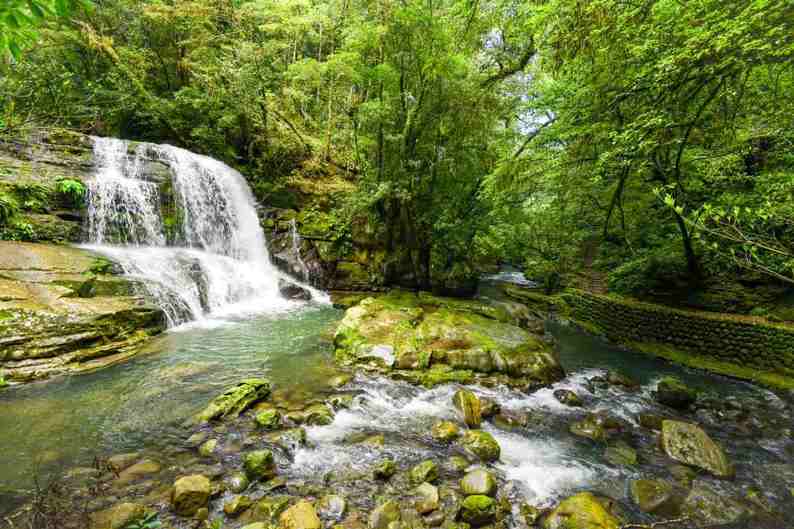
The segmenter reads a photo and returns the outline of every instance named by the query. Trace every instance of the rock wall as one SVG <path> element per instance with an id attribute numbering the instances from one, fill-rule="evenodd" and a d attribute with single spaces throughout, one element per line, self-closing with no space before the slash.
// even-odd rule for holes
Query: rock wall
<path id="1" fill-rule="evenodd" d="M 569 317 L 587 330 L 619 343 L 695 367 L 701 367 L 726 374 L 759 381 L 773 386 L 794 387 L 794 327 L 768 323 L 755 318 L 681 310 L 610 296 L 595 295 L 581 291 L 569 291 L 561 296 L 569 308 Z"/>

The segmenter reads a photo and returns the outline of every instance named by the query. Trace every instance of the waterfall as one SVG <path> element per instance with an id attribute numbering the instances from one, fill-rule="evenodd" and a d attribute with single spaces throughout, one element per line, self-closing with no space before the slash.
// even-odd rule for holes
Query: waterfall
<path id="1" fill-rule="evenodd" d="M 303 281 L 308 282 L 310 281 L 310 272 L 301 255 L 301 246 L 302 240 L 298 231 L 296 221 L 294 218 L 290 220 L 290 231 L 292 243 L 292 250 L 301 272 Z"/>
<path id="2" fill-rule="evenodd" d="M 284 278 L 271 263 L 267 252 L 265 237 L 257 216 L 254 199 L 243 177 L 235 170 L 216 160 L 171 146 L 129 142 L 108 138 L 94 138 L 95 173 L 88 183 L 88 247 L 118 262 L 125 274 L 141 280 L 150 295 L 164 310 L 171 326 L 208 316 L 280 310 L 295 305 L 279 294 L 279 280 Z"/>

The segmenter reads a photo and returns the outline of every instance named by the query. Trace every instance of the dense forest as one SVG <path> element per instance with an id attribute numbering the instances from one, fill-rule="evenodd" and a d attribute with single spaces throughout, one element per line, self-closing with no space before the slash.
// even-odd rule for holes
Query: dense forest
<path id="1" fill-rule="evenodd" d="M 58 1 L 16 0 L 2 7 L 2 131 L 7 135 L 31 126 L 64 126 L 97 134 L 175 144 L 225 160 L 246 174 L 261 201 L 278 202 L 284 177 L 293 172 L 334 172 L 355 183 L 357 191 L 333 208 L 342 228 L 361 213 L 387 228 L 390 247 L 408 251 L 418 286 L 430 287 L 438 276 L 470 277 L 499 261 L 517 264 L 550 287 L 590 280 L 581 274 L 605 272 L 610 290 L 637 295 L 663 295 L 732 282 L 773 285 L 774 293 L 794 281 L 792 193 L 794 90 L 794 8 L 786 1 L 653 0 L 638 2 L 589 1 L 327 0 Z M 738 308 L 718 305 L 722 310 L 751 310 L 752 300 Z"/>

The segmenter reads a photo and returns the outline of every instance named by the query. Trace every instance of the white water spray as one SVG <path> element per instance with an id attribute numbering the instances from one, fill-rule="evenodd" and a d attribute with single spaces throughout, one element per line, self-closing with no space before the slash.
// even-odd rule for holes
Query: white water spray
<path id="1" fill-rule="evenodd" d="M 310 272 L 301 255 L 301 246 L 302 240 L 297 228 L 296 220 L 294 218 L 290 220 L 290 232 L 292 243 L 292 250 L 301 272 L 303 281 L 310 282 Z"/>
<path id="2" fill-rule="evenodd" d="M 282 310 L 295 305 L 279 294 L 279 279 L 283 277 L 270 262 L 263 233 L 255 209 L 255 202 L 245 181 L 239 173 L 219 161 L 168 145 L 134 144 L 118 139 L 94 138 L 94 152 L 97 166 L 94 177 L 88 184 L 88 246 L 118 262 L 127 275 L 140 279 L 150 295 L 164 310 L 171 326 L 210 316 Z M 173 213 L 164 218 L 163 210 Z"/>

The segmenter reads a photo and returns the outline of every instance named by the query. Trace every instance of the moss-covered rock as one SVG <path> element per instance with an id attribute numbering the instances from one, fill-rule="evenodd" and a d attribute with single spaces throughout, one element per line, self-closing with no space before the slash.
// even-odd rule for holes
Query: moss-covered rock
<path id="1" fill-rule="evenodd" d="M 126 502 L 115 505 L 107 509 L 90 514 L 90 529 L 123 529 L 134 522 L 141 520 L 145 516 L 146 511 L 143 505 L 137 503 Z"/>
<path id="2" fill-rule="evenodd" d="M 498 460 L 501 454 L 500 447 L 492 435 L 484 431 L 477 431 L 474 430 L 466 432 L 460 441 L 465 450 L 478 458 L 484 462 L 492 462 Z"/>
<path id="3" fill-rule="evenodd" d="M 395 501 L 391 500 L 378 505 L 370 514 L 368 525 L 369 529 L 389 529 L 390 524 L 400 521 L 401 517 L 399 504 Z"/>
<path id="4" fill-rule="evenodd" d="M 510 316 L 483 303 L 394 291 L 385 296 L 365 299 L 347 311 L 335 334 L 335 355 L 339 362 L 350 364 L 369 364 L 389 372 L 393 370 L 426 373 L 430 367 L 445 366 L 448 371 L 440 370 L 435 373 L 443 380 L 443 375 L 458 371 L 470 380 L 471 372 L 521 377 L 543 385 L 562 378 L 563 371 L 554 352 L 545 342 L 513 324 L 503 321 Z M 428 383 L 421 375 L 416 375 L 412 381 Z M 413 378 L 400 372 L 399 377 Z"/>
<path id="5" fill-rule="evenodd" d="M 280 517 L 280 527 L 284 529 L 322 529 L 322 524 L 313 505 L 309 502 L 305 500 L 301 500 L 296 504 L 283 512 Z"/>
<path id="6" fill-rule="evenodd" d="M 427 514 L 439 508 L 439 493 L 438 488 L 427 482 L 423 482 L 416 489 L 417 499 L 416 504 L 416 510 L 421 514 Z"/>
<path id="7" fill-rule="evenodd" d="M 695 402 L 697 395 L 695 391 L 684 384 L 680 379 L 673 377 L 665 377 L 658 381 L 656 390 L 654 394 L 655 399 L 662 404 L 677 409 L 682 410 L 686 409 Z"/>
<path id="8" fill-rule="evenodd" d="M 467 473 L 460 482 L 461 490 L 464 495 L 479 495 L 494 496 L 496 492 L 497 486 L 496 478 L 490 471 L 480 468 Z"/>
<path id="9" fill-rule="evenodd" d="M 619 520 L 605 508 L 598 498 L 591 493 L 583 492 L 567 498 L 560 503 L 544 520 L 542 524 L 543 529 L 618 529 L 620 525 Z"/>
<path id="10" fill-rule="evenodd" d="M 427 482 L 431 483 L 437 480 L 439 475 L 437 464 L 429 459 L 418 464 L 411 469 L 409 475 L 412 482 L 416 484 L 419 484 L 423 482 Z"/>
<path id="11" fill-rule="evenodd" d="M 432 437 L 436 440 L 445 443 L 453 442 L 460 434 L 460 429 L 455 423 L 448 421 L 439 421 L 432 426 L 431 433 Z"/>
<path id="12" fill-rule="evenodd" d="M 275 476 L 275 465 L 273 455 L 270 450 L 257 450 L 243 455 L 243 466 L 246 476 L 252 481 L 269 479 Z"/>
<path id="13" fill-rule="evenodd" d="M 255 417 L 256 424 L 261 428 L 271 430 L 277 428 L 279 425 L 281 420 L 281 416 L 279 411 L 274 409 L 269 409 L 262 412 L 258 413 Z"/>
<path id="14" fill-rule="evenodd" d="M 676 514 L 676 507 L 673 501 L 673 488 L 672 484 L 666 481 L 658 479 L 641 479 L 632 481 L 630 487 L 630 495 L 635 504 L 643 511 L 649 513 L 654 513 L 658 512 L 663 514 L 672 516 Z"/>
<path id="15" fill-rule="evenodd" d="M 175 512 L 181 516 L 193 516 L 200 508 L 205 507 L 208 503 L 211 492 L 210 482 L 208 478 L 202 475 L 193 475 L 180 478 L 175 481 L 172 496 L 172 504 Z"/>
<path id="16" fill-rule="evenodd" d="M 220 395 L 211 401 L 208 405 L 198 416 L 198 421 L 205 422 L 214 419 L 226 417 L 235 417 L 244 411 L 253 404 L 268 397 L 271 390 L 270 382 L 264 379 L 248 379 L 242 381 L 226 390 Z"/>
<path id="17" fill-rule="evenodd" d="M 464 389 L 460 389 L 453 395 L 453 403 L 456 409 L 461 413 L 464 423 L 471 428 L 479 428 L 482 421 L 481 403 L 478 397 L 471 391 Z"/>
<path id="18" fill-rule="evenodd" d="M 728 478 L 734 476 L 734 468 L 724 452 L 721 446 L 709 437 L 707 433 L 694 424 L 670 420 L 664 420 L 662 424 L 661 443 L 666 454 L 673 459 L 682 463 L 700 468 L 720 477 Z"/>
<path id="19" fill-rule="evenodd" d="M 489 524 L 495 520 L 497 511 L 497 503 L 493 498 L 483 495 L 472 495 L 465 498 L 461 505 L 459 516 L 460 520 L 474 527 L 478 527 Z"/>
<path id="20" fill-rule="evenodd" d="M 397 469 L 396 463 L 392 460 L 384 460 L 376 465 L 373 471 L 373 475 L 375 479 L 386 480 L 390 478 L 396 473 Z"/>

